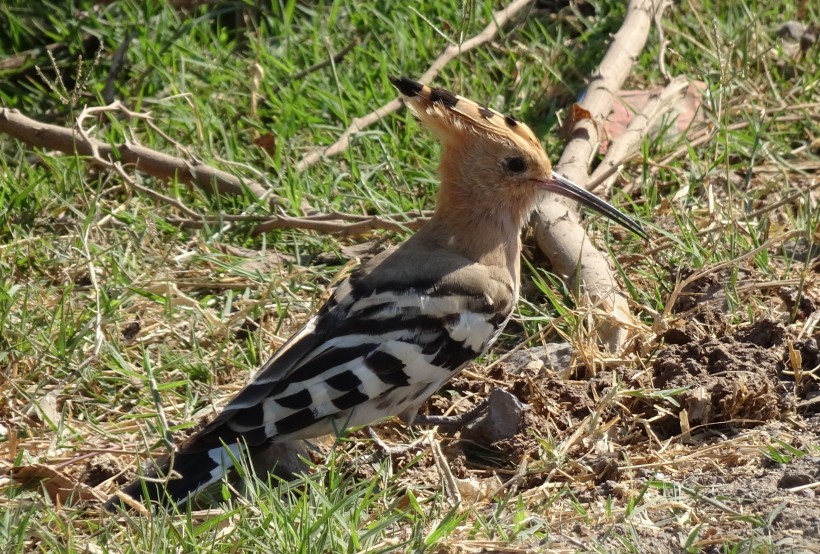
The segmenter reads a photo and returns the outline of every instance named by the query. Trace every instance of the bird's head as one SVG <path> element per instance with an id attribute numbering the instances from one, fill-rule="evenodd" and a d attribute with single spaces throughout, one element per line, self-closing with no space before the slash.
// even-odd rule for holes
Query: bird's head
<path id="1" fill-rule="evenodd" d="M 507 207 L 522 223 L 536 205 L 541 191 L 553 192 L 572 199 L 618 222 L 642 237 L 647 236 L 640 225 L 609 204 L 552 171 L 552 166 L 546 153 L 530 128 L 522 122 L 441 88 L 433 88 L 404 77 L 390 79 L 403 96 L 406 104 L 424 125 L 429 128 L 445 146 L 439 170 L 442 178 L 442 196 L 450 195 L 455 198 L 441 198 L 456 203 L 466 202 L 495 207 Z"/>

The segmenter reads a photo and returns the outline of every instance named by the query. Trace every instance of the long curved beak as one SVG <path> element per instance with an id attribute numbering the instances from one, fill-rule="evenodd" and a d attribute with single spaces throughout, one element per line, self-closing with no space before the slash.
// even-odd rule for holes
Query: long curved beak
<path id="1" fill-rule="evenodd" d="M 648 234 L 640 224 L 610 204 L 572 182 L 559 174 L 552 172 L 551 179 L 539 182 L 545 190 L 564 196 L 598 212 L 623 226 L 641 238 L 648 240 Z"/>

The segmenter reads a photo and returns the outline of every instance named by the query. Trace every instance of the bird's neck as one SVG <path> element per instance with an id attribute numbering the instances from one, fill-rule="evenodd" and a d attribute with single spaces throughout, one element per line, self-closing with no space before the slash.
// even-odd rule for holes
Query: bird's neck
<path id="1" fill-rule="evenodd" d="M 520 233 L 532 210 L 532 205 L 512 202 L 516 199 L 500 197 L 493 202 L 478 201 L 468 189 L 451 185 L 443 185 L 439 195 L 436 212 L 423 230 L 426 235 L 441 245 L 481 264 L 508 269 L 517 283 L 519 273 L 521 244 Z"/>

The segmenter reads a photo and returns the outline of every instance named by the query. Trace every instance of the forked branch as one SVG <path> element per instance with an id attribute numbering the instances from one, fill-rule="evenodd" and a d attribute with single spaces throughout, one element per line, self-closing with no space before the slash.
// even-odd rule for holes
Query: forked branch
<path id="1" fill-rule="evenodd" d="M 15 110 L 0 108 L 0 131 L 33 146 L 86 156 L 89 163 L 116 171 L 127 185 L 180 212 L 185 217 L 168 219 L 171 224 L 187 228 L 217 227 L 229 223 L 254 223 L 253 233 L 257 234 L 276 229 L 302 229 L 334 234 L 355 235 L 377 230 L 399 231 L 416 229 L 425 221 L 425 214 L 396 214 L 386 217 L 364 216 L 334 212 L 329 214 L 320 213 L 305 204 L 300 208 L 309 215 L 294 217 L 285 215 L 251 214 L 199 214 L 178 200 L 140 184 L 126 172 L 126 166 L 131 166 L 163 182 L 175 179 L 197 187 L 209 193 L 214 192 L 230 195 L 240 195 L 246 190 L 277 208 L 284 202 L 258 182 L 251 180 L 244 180 L 200 161 L 178 157 L 129 142 L 113 145 L 94 139 L 83 126 L 83 122 L 90 117 L 106 111 L 120 111 L 130 118 L 149 119 L 149 115 L 130 111 L 117 102 L 109 106 L 85 109 L 78 118 L 76 128 L 67 128 L 41 122 L 28 117 Z"/>
<path id="2" fill-rule="evenodd" d="M 88 157 L 90 162 L 100 165 L 107 165 L 115 161 L 134 166 L 142 172 L 162 180 L 169 180 L 175 178 L 184 183 L 194 185 L 208 192 L 217 192 L 234 195 L 242 195 L 246 189 L 259 199 L 267 201 L 273 206 L 281 205 L 281 201 L 260 183 L 252 180 L 242 179 L 224 171 L 196 160 L 176 157 L 127 141 L 114 146 L 91 137 L 79 128 L 67 128 L 34 120 L 13 109 L 0 108 L 0 131 L 20 140 L 31 146 L 56 150 Z M 147 114 L 136 114 L 116 102 L 109 106 L 90 109 L 98 111 L 121 111 L 127 115 L 145 118 Z"/>

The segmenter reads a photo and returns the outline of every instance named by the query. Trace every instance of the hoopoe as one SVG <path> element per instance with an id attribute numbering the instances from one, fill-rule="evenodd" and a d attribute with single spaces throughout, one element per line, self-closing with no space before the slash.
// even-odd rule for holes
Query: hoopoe
<path id="1" fill-rule="evenodd" d="M 552 172 L 550 161 L 532 131 L 523 123 L 443 89 L 432 88 L 404 77 L 391 79 L 407 105 L 445 146 L 440 167 L 441 184 L 435 212 L 427 224 L 409 239 L 369 260 L 344 281 L 315 315 L 260 370 L 210 424 L 179 446 L 170 469 L 167 459 L 156 471 L 157 476 L 176 475 L 166 480 L 137 480 L 123 490 L 135 499 L 179 503 L 219 479 L 240 459 L 273 443 L 311 438 L 395 416 L 412 425 L 423 403 L 470 361 L 487 351 L 510 318 L 518 297 L 521 247 L 520 233 L 543 190 L 564 195 L 604 214 L 642 237 L 647 236 L 640 225 L 602 200 Z"/>

